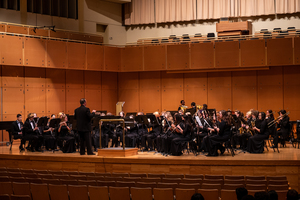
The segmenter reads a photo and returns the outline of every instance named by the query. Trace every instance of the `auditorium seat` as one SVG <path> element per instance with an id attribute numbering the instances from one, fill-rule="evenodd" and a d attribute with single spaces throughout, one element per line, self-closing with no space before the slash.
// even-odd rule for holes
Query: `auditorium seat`
<path id="1" fill-rule="evenodd" d="M 101 197 L 101 200 L 109 200 L 109 196 L 108 187 L 106 186 L 98 187 L 92 186 L 88 186 L 89 198 L 91 200 L 99 200 L 99 197 Z"/>
<path id="2" fill-rule="evenodd" d="M 89 180 L 102 180 L 105 178 L 102 176 L 87 176 L 86 179 Z"/>
<path id="3" fill-rule="evenodd" d="M 224 200 L 237 200 L 236 191 L 234 190 L 228 190 L 222 189 L 221 192 L 221 199 Z"/>
<path id="4" fill-rule="evenodd" d="M 55 185 L 50 184 L 48 185 L 49 189 L 49 192 L 51 200 L 69 200 L 67 186 L 65 185 Z"/>
<path id="5" fill-rule="evenodd" d="M 235 190 L 237 188 L 244 187 L 244 184 L 224 184 L 222 187 L 222 189 L 227 190 Z"/>
<path id="6" fill-rule="evenodd" d="M 157 183 L 155 182 L 136 182 L 135 187 L 140 188 L 152 188 L 152 190 L 157 187 Z"/>
<path id="7" fill-rule="evenodd" d="M 165 177 L 168 178 L 184 178 L 184 175 L 182 174 L 165 174 Z"/>
<path id="8" fill-rule="evenodd" d="M 255 196 L 253 195 L 257 192 L 265 192 L 265 190 L 248 190 L 248 195 L 250 195 Z"/>
<path id="9" fill-rule="evenodd" d="M 78 185 L 78 181 L 75 179 L 59 179 L 61 183 L 61 184 L 66 185 Z"/>
<path id="10" fill-rule="evenodd" d="M 185 178 L 189 178 L 202 179 L 204 178 L 204 175 L 202 174 L 196 174 L 198 175 L 190 174 L 185 174 Z"/>
<path id="11" fill-rule="evenodd" d="M 219 194 L 218 189 L 198 189 L 198 193 L 202 194 L 202 196 L 203 196 L 205 200 L 219 200 Z"/>
<path id="12" fill-rule="evenodd" d="M 121 200 L 119 199 L 126 200 L 130 200 L 130 192 L 129 187 L 109 187 L 110 199 L 111 200 Z"/>
<path id="13" fill-rule="evenodd" d="M 148 173 L 148 178 L 165 178 L 165 174 L 158 174 Z"/>
<path id="14" fill-rule="evenodd" d="M 30 184 L 27 182 L 26 183 L 12 182 L 12 184 L 13 190 L 15 195 L 27 195 L 31 196 L 30 188 Z"/>
<path id="15" fill-rule="evenodd" d="M 202 184 L 219 184 L 223 185 L 224 184 L 224 180 L 222 179 L 203 179 L 202 182 Z"/>
<path id="16" fill-rule="evenodd" d="M 225 175 L 224 178 L 226 180 L 242 180 L 246 177 L 242 176 L 238 176 L 230 175 Z"/>
<path id="17" fill-rule="evenodd" d="M 85 185 L 90 186 L 88 185 L 94 186 L 98 186 L 97 181 L 95 180 L 78 180 L 78 185 Z"/>
<path id="18" fill-rule="evenodd" d="M 188 178 L 183 178 L 182 180 L 181 178 L 181 183 L 197 183 L 202 184 L 202 179 Z"/>
<path id="19" fill-rule="evenodd" d="M 129 181 L 140 182 L 141 181 L 141 177 L 123 177 L 123 181 Z"/>
<path id="20" fill-rule="evenodd" d="M 70 179 L 83 180 L 87 180 L 86 177 L 86 175 L 70 175 L 70 177 L 69 175 Z"/>
<path id="21" fill-rule="evenodd" d="M 47 179 L 53 179 L 53 175 L 51 174 L 38 174 L 40 173 L 37 174 L 38 178 Z"/>
<path id="22" fill-rule="evenodd" d="M 10 182 L 10 180 L 9 176 L 0 176 L 0 182 Z"/>
<path id="23" fill-rule="evenodd" d="M 246 180 L 246 182 L 244 183 L 249 184 L 253 184 L 251 185 L 256 184 L 262 184 L 267 185 L 267 180 Z"/>
<path id="24" fill-rule="evenodd" d="M 63 171 L 63 174 L 68 175 L 78 175 L 78 172 L 76 171 Z"/>
<path id="25" fill-rule="evenodd" d="M 205 175 L 205 177 L 203 178 L 208 179 L 220 179 L 224 180 L 224 176 L 222 175 Z"/>
<path id="26" fill-rule="evenodd" d="M 142 177 L 141 182 L 157 182 L 155 183 L 160 182 L 161 182 L 161 178 L 159 177 L 153 178 L 155 177 L 151 178 L 143 178 Z"/>
<path id="27" fill-rule="evenodd" d="M 10 200 L 10 196 L 7 194 L 0 194 L 0 199 L 3 200 Z"/>
<path id="28" fill-rule="evenodd" d="M 100 186 L 111 186 L 115 187 L 116 185 L 115 181 L 97 181 L 97 185 Z"/>
<path id="29" fill-rule="evenodd" d="M 245 180 L 266 180 L 265 176 L 245 176 Z"/>
<path id="30" fill-rule="evenodd" d="M 8 176 L 8 172 L 4 171 L 0 171 L 0 176 Z"/>
<path id="31" fill-rule="evenodd" d="M 22 173 L 23 177 L 28 178 L 38 178 L 37 174 L 33 173 Z"/>
<path id="32" fill-rule="evenodd" d="M 224 184 L 241 184 L 245 185 L 245 180 L 244 179 L 234 180 L 229 179 L 231 180 L 225 179 L 224 182 Z"/>
<path id="33" fill-rule="evenodd" d="M 31 200 L 31 197 L 28 195 L 11 195 L 10 198 L 10 200 Z"/>
<path id="34" fill-rule="evenodd" d="M 143 188 L 131 187 L 131 200 L 142 200 L 140 199 L 147 200 L 153 200 L 152 192 L 152 188 Z"/>
<path id="35" fill-rule="evenodd" d="M 48 185 L 46 184 L 37 184 L 31 183 L 30 185 L 32 197 L 32 200 L 50 200 L 49 196 Z"/>
<path id="36" fill-rule="evenodd" d="M 144 177 L 147 177 L 147 174 L 145 173 L 130 173 L 130 177 L 142 177 L 140 178 Z"/>
<path id="37" fill-rule="evenodd" d="M 276 191 L 278 195 L 278 200 L 286 200 L 286 198 L 288 190 L 279 190 L 281 191 Z"/>
<path id="38" fill-rule="evenodd" d="M 268 189 L 269 191 L 272 190 L 278 191 L 279 190 L 288 190 L 289 188 L 289 186 L 287 185 L 268 185 Z"/>
<path id="39" fill-rule="evenodd" d="M 20 169 L 18 168 L 6 168 L 6 171 L 9 172 L 20 172 Z"/>
<path id="40" fill-rule="evenodd" d="M 53 178 L 56 179 L 63 179 L 66 180 L 71 178 L 69 177 L 71 176 L 67 175 L 53 174 Z"/>
<path id="41" fill-rule="evenodd" d="M 1 194 L 10 194 L 8 195 L 13 194 L 13 188 L 11 182 L 1 182 L 0 193 Z"/>
<path id="42" fill-rule="evenodd" d="M 111 176 L 114 177 L 129 177 L 129 173 L 111 173 Z"/>
<path id="43" fill-rule="evenodd" d="M 10 181 L 13 182 L 27 182 L 27 180 L 23 177 L 10 177 Z"/>
<path id="44" fill-rule="evenodd" d="M 166 183 L 180 183 L 181 182 L 181 178 L 163 178 L 162 177 L 161 182 Z"/>
<path id="45" fill-rule="evenodd" d="M 103 178 L 107 181 L 123 181 L 123 178 L 121 177 L 105 177 Z"/>
<path id="46" fill-rule="evenodd" d="M 59 185 L 62 184 L 60 180 L 58 179 L 42 179 L 43 181 L 43 183 L 51 184 L 55 185 Z"/>
<path id="47" fill-rule="evenodd" d="M 48 173 L 54 175 L 54 174 L 63 175 L 63 171 L 60 171 L 48 170 Z"/>
<path id="48" fill-rule="evenodd" d="M 40 178 L 26 178 L 26 181 L 30 183 L 42 184 L 43 182 L 44 181 Z"/>
<path id="49" fill-rule="evenodd" d="M 194 189 L 188 189 L 176 188 L 175 192 L 176 196 L 176 200 L 187 200 L 191 199 L 191 198 L 195 193 L 196 190 Z"/>
<path id="50" fill-rule="evenodd" d="M 267 184 L 270 185 L 289 185 L 287 180 L 269 180 Z"/>
<path id="51" fill-rule="evenodd" d="M 130 182 L 116 181 L 116 187 L 127 187 L 132 188 L 130 187 L 135 187 L 135 182 L 132 181 Z"/>
<path id="52" fill-rule="evenodd" d="M 34 169 L 20 169 L 20 172 L 24 174 L 24 173 L 27 174 L 32 174 L 36 173 L 32 170 Z"/>
<path id="53" fill-rule="evenodd" d="M 69 196 L 69 200 L 89 200 L 88 191 L 88 187 L 85 185 L 80 185 L 76 186 L 74 185 L 69 185 L 68 188 Z"/>
<path id="54" fill-rule="evenodd" d="M 48 174 L 48 171 L 46 170 L 35 170 L 33 171 L 37 174 Z"/>
<path id="55" fill-rule="evenodd" d="M 22 173 L 20 172 L 8 172 L 8 176 L 13 177 L 23 177 Z"/>
<path id="56" fill-rule="evenodd" d="M 106 177 L 111 176 L 111 173 L 107 172 L 108 173 L 101 173 L 95 172 L 95 176 L 105 176 L 103 177 L 108 176 Z"/>
<path id="57" fill-rule="evenodd" d="M 201 189 L 217 189 L 218 190 L 218 194 L 220 197 L 221 193 L 222 185 L 220 184 L 207 184 L 203 183 L 201 186 Z"/>
<path id="58" fill-rule="evenodd" d="M 176 183 L 157 183 L 157 188 L 172 188 L 173 190 L 174 196 L 175 194 L 175 189 L 177 188 L 178 184 Z"/>
<path id="59" fill-rule="evenodd" d="M 7 172 L 7 168 L 5 167 L 0 167 L 0 172 L 4 171 Z"/>
<path id="60" fill-rule="evenodd" d="M 174 193 L 172 188 L 154 188 L 153 191 L 154 200 L 174 200 Z"/>
<path id="61" fill-rule="evenodd" d="M 199 189 L 201 189 L 201 187 L 200 183 L 179 183 L 177 187 L 177 188 L 188 189 L 195 189 L 197 191 Z"/>
<path id="62" fill-rule="evenodd" d="M 262 190 L 267 191 L 267 186 L 263 184 L 259 185 L 246 184 L 246 189 L 249 190 Z"/>
<path id="63" fill-rule="evenodd" d="M 266 179 L 267 181 L 274 180 L 287 180 L 286 176 L 267 176 Z"/>
<path id="64" fill-rule="evenodd" d="M 95 173 L 93 172 L 78 172 L 79 175 L 91 176 L 95 176 Z"/>

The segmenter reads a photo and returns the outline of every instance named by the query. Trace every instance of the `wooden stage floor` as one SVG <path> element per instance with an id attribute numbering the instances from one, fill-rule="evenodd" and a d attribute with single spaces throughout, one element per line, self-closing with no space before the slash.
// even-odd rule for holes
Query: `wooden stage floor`
<path id="1" fill-rule="evenodd" d="M 262 154 L 258 154 L 242 153 L 238 150 L 233 158 L 227 151 L 223 155 L 216 157 L 207 157 L 202 154 L 195 156 L 191 153 L 180 156 L 170 156 L 166 157 L 158 153 L 150 152 L 140 152 L 136 155 L 127 157 L 104 157 L 95 155 L 89 156 L 88 155 L 82 156 L 78 152 L 74 153 L 64 153 L 57 151 L 54 153 L 47 151 L 43 153 L 37 152 L 19 152 L 17 144 L 14 144 L 11 152 L 8 146 L 0 146 L 0 167 L 28 168 L 35 169 L 78 171 L 107 172 L 120 172 L 143 173 L 165 173 L 198 174 L 212 174 L 235 175 L 263 175 L 267 176 L 286 175 L 292 188 L 300 191 L 300 149 L 293 148 L 291 144 L 287 144 L 286 148 L 279 148 L 280 153 L 275 152 L 270 148 Z"/>

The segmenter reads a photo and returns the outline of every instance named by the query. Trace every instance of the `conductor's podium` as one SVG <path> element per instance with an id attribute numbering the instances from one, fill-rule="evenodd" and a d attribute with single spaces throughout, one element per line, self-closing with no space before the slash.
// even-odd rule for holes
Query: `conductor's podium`
<path id="1" fill-rule="evenodd" d="M 114 148 L 106 148 L 98 149 L 98 156 L 107 157 L 122 157 L 133 156 L 138 154 L 138 148 L 127 148 L 123 149 L 122 147 L 118 147 Z"/>

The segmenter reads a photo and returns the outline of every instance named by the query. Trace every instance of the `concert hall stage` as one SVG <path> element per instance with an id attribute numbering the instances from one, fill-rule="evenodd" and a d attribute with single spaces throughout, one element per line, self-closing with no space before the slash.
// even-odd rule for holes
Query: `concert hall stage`
<path id="1" fill-rule="evenodd" d="M 8 146 L 0 146 L 0 167 L 39 169 L 56 170 L 98 172 L 120 172 L 143 173 L 199 174 L 212 174 L 235 175 L 266 175 L 273 176 L 286 175 L 292 189 L 300 190 L 300 149 L 295 149 L 289 144 L 284 148 L 280 148 L 280 153 L 275 152 L 271 149 L 262 154 L 253 154 L 236 152 L 237 155 L 233 157 L 226 151 L 223 156 L 213 157 L 207 157 L 203 155 L 194 156 L 192 153 L 179 156 L 170 156 L 166 157 L 154 152 L 138 152 L 138 155 L 123 157 L 104 157 L 95 155 L 93 156 L 80 156 L 79 152 L 73 153 L 65 154 L 60 151 L 53 153 L 49 151 L 44 153 L 36 152 L 19 152 L 17 143 L 15 144 L 11 152 Z"/>

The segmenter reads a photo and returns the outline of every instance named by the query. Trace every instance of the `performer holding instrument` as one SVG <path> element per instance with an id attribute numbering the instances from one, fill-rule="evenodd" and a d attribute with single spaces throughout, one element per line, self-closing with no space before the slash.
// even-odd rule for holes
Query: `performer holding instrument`
<path id="1" fill-rule="evenodd" d="M 286 139 L 288 138 L 290 126 L 289 121 L 288 112 L 287 114 L 285 110 L 280 110 L 279 113 L 280 116 L 273 122 L 274 124 L 277 120 L 278 126 L 276 127 L 280 129 L 278 131 L 277 129 L 273 142 L 274 142 L 274 146 L 271 147 L 273 148 L 277 148 L 278 146 L 279 141 L 279 137 L 280 135 L 280 140 L 282 145 L 284 146 L 285 144 Z M 271 124 L 273 123 L 269 124 L 267 125 L 269 126 L 273 125 Z"/>

